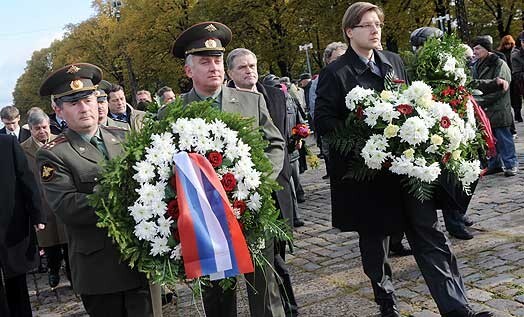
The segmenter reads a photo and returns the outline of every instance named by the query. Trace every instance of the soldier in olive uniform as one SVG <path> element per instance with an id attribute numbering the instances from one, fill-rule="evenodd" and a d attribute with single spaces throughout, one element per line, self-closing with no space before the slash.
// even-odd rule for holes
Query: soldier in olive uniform
<path id="1" fill-rule="evenodd" d="M 184 104 L 211 98 L 215 106 L 223 111 L 241 114 L 244 117 L 254 117 L 256 126 L 261 128 L 265 138 L 269 143 L 265 152 L 273 167 L 272 179 L 276 179 L 283 167 L 284 155 L 284 141 L 282 136 L 271 120 L 264 98 L 260 93 L 240 90 L 223 85 L 225 72 L 224 67 L 223 54 L 225 47 L 231 40 L 231 30 L 225 25 L 215 22 L 204 22 L 192 26 L 186 30 L 176 39 L 172 51 L 175 57 L 186 58 L 185 74 L 193 80 L 193 90 L 181 96 Z M 272 265 L 274 261 L 274 248 L 273 241 L 266 241 L 266 248 L 262 251 L 267 260 L 271 265 L 265 264 L 255 267 L 255 273 L 245 274 L 246 279 L 249 283 L 248 296 L 251 316 L 284 316 L 284 312 L 277 283 Z M 203 287 L 203 298 L 206 316 L 215 316 L 219 317 L 236 316 L 236 294 L 234 289 L 223 292 L 217 281 L 212 281 L 212 287 Z M 165 108 L 161 108 L 157 116 L 162 119 Z"/>
<path id="2" fill-rule="evenodd" d="M 130 268 L 128 264 L 122 261 L 118 250 L 108 235 L 107 230 L 96 226 L 98 220 L 94 208 L 89 205 L 87 196 L 92 193 L 101 172 L 99 163 L 106 159 L 110 159 L 120 154 L 122 141 L 127 130 L 116 127 L 107 127 L 98 124 L 97 100 L 94 93 L 97 83 L 101 81 L 102 73 L 98 67 L 85 63 L 78 63 L 61 68 L 50 75 L 40 87 L 40 96 L 54 95 L 58 113 L 68 124 L 68 129 L 53 141 L 43 146 L 37 153 L 37 162 L 41 180 L 49 205 L 66 227 L 68 238 L 73 287 L 80 295 L 86 310 L 90 316 L 135 316 L 140 317 L 152 315 L 151 300 L 147 279 L 144 274 Z"/>

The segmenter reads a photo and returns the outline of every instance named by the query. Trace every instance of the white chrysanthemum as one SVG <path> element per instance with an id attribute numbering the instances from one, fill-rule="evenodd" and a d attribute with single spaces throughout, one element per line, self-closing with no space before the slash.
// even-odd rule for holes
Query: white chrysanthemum
<path id="1" fill-rule="evenodd" d="M 445 116 L 449 118 L 450 120 L 455 117 L 458 117 L 451 107 L 448 103 L 438 102 L 434 102 L 430 108 L 429 111 L 431 115 L 439 119 Z"/>
<path id="2" fill-rule="evenodd" d="M 453 56 L 447 53 L 442 53 L 444 54 L 440 54 L 441 61 L 445 62 L 444 63 L 443 67 L 442 65 L 442 70 L 446 72 L 447 73 L 454 73 L 456 68 L 457 61 L 456 60 Z"/>
<path id="3" fill-rule="evenodd" d="M 194 151 L 202 155 L 214 149 L 213 141 L 211 138 L 207 137 L 198 137 L 195 142 L 194 149 Z"/>
<path id="4" fill-rule="evenodd" d="M 136 237 L 140 240 L 152 241 L 156 234 L 157 228 L 154 222 L 148 221 L 142 221 L 136 225 L 135 228 L 134 232 Z"/>
<path id="5" fill-rule="evenodd" d="M 431 106 L 432 100 L 432 88 L 424 82 L 420 81 L 414 81 L 402 94 L 403 98 L 408 99 L 406 100 L 412 101 L 423 108 L 427 108 Z"/>
<path id="6" fill-rule="evenodd" d="M 157 186 L 148 183 L 144 183 L 138 188 L 134 190 L 138 193 L 139 197 L 138 201 L 142 202 L 145 205 L 149 205 L 156 201 L 161 201 L 164 197 L 164 192 L 163 187 L 161 191 L 158 190 Z"/>
<path id="7" fill-rule="evenodd" d="M 158 166 L 157 170 L 159 177 L 161 181 L 166 181 L 170 178 L 171 174 L 171 169 L 169 165 L 167 164 L 163 164 L 159 166 Z"/>
<path id="8" fill-rule="evenodd" d="M 400 175 L 407 175 L 411 169 L 413 169 L 414 166 L 410 159 L 404 156 L 400 156 L 402 157 L 397 157 L 393 159 L 391 163 L 391 167 L 389 169 L 391 172 Z"/>
<path id="9" fill-rule="evenodd" d="M 239 182 L 241 183 L 237 183 L 236 191 L 235 189 L 233 192 L 233 196 L 235 199 L 242 200 L 246 200 L 249 195 L 249 191 L 246 186 L 243 182 Z"/>
<path id="10" fill-rule="evenodd" d="M 238 136 L 238 132 L 227 128 L 223 130 L 222 131 L 222 137 L 225 143 L 227 143 L 229 147 L 230 145 L 235 146 L 237 142 Z"/>
<path id="11" fill-rule="evenodd" d="M 140 183 L 146 183 L 148 182 L 155 177 L 155 166 L 152 164 L 146 161 L 139 161 L 141 162 L 136 162 L 133 168 L 133 169 L 138 172 L 133 175 L 133 179 Z"/>
<path id="12" fill-rule="evenodd" d="M 251 170 L 249 173 L 245 173 L 244 176 L 243 182 L 248 190 L 253 190 L 259 187 L 261 183 L 260 177 L 261 173 L 255 170 Z"/>
<path id="13" fill-rule="evenodd" d="M 463 186 L 467 187 L 477 180 L 478 179 L 481 172 L 480 164 L 480 160 L 474 160 L 472 161 L 464 161 L 460 164 L 458 173 L 460 181 L 462 182 Z"/>
<path id="14" fill-rule="evenodd" d="M 374 95 L 374 91 L 371 89 L 365 89 L 361 86 L 357 86 L 350 91 L 349 91 L 345 98 L 346 107 L 351 111 L 355 110 L 356 106 L 363 101 L 368 98 Z"/>
<path id="15" fill-rule="evenodd" d="M 420 180 L 424 182 L 430 183 L 436 180 L 440 174 L 441 170 L 438 162 L 435 162 L 428 166 L 422 165 L 415 165 L 410 176 L 415 177 Z"/>
<path id="16" fill-rule="evenodd" d="M 156 201 L 152 201 L 148 208 L 150 208 L 150 213 L 153 215 L 162 217 L 166 212 L 167 208 L 167 203 L 163 200 L 154 200 Z M 161 196 L 164 197 L 164 195 Z"/>
<path id="17" fill-rule="evenodd" d="M 411 145 L 416 145 L 421 143 L 427 141 L 429 135 L 429 131 L 425 124 L 424 120 L 419 117 L 409 117 L 400 128 L 399 135 L 403 142 L 406 142 Z"/>
<path id="18" fill-rule="evenodd" d="M 171 217 L 167 218 L 166 218 L 162 216 L 157 219 L 158 234 L 163 237 L 169 237 L 171 234 L 170 227 L 173 222 L 173 220 Z"/>
<path id="19" fill-rule="evenodd" d="M 170 258 L 176 260 L 180 260 L 181 258 L 181 244 L 177 244 L 173 249 L 170 255 Z"/>
<path id="20" fill-rule="evenodd" d="M 259 211 L 262 206 L 262 199 L 261 195 L 257 192 L 254 192 L 249 198 L 249 199 L 246 204 L 249 209 L 255 211 Z"/>
<path id="21" fill-rule="evenodd" d="M 446 129 L 443 129 L 449 141 L 448 150 L 449 151 L 453 151 L 457 149 L 459 147 L 463 140 L 463 136 L 462 131 L 456 126 L 452 125 Z"/>
<path id="22" fill-rule="evenodd" d="M 382 165 L 385 161 L 392 154 L 389 152 L 385 152 L 388 145 L 386 137 L 379 135 L 372 135 L 368 140 L 365 145 L 361 152 L 361 156 L 364 160 L 366 165 L 367 166 L 372 169 L 381 169 Z"/>
<path id="23" fill-rule="evenodd" d="M 187 131 L 191 130 L 191 125 L 188 118 L 179 118 L 173 123 L 171 125 L 172 132 L 178 134 L 184 133 Z"/>
<path id="24" fill-rule="evenodd" d="M 152 239 L 151 243 L 151 247 L 150 254 L 153 256 L 159 255 L 163 255 L 169 252 L 171 250 L 170 249 L 167 243 L 168 243 L 168 238 L 158 237 L 156 237 Z"/>
<path id="25" fill-rule="evenodd" d="M 466 83 L 467 77 L 464 68 L 457 68 L 456 67 L 454 75 L 455 74 L 454 78 L 458 83 L 461 87 L 462 86 Z"/>
<path id="26" fill-rule="evenodd" d="M 128 209 L 136 224 L 137 223 L 149 220 L 153 216 L 148 206 L 146 206 L 138 202 L 134 202 L 136 203 L 132 206 L 128 208 Z"/>
<path id="27" fill-rule="evenodd" d="M 429 109 L 427 109 L 417 108 L 417 113 L 420 118 L 424 121 L 427 127 L 431 127 L 438 123 L 439 122 L 441 117 L 437 117 L 433 115 Z"/>
<path id="28" fill-rule="evenodd" d="M 396 99 L 396 95 L 392 92 L 388 90 L 384 90 L 380 93 L 380 97 L 382 100 L 389 101 L 394 101 Z"/>

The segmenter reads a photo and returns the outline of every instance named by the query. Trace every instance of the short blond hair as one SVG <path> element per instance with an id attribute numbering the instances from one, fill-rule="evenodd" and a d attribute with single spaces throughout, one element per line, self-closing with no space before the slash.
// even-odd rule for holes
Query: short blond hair
<path id="1" fill-rule="evenodd" d="M 376 12 L 381 22 L 385 21 L 384 20 L 384 14 L 381 8 L 371 3 L 367 2 L 356 2 L 349 6 L 344 15 L 342 21 L 341 26 L 343 34 L 345 40 L 349 45 L 350 40 L 345 31 L 349 28 L 353 28 L 359 24 L 364 14 L 370 11 Z"/>

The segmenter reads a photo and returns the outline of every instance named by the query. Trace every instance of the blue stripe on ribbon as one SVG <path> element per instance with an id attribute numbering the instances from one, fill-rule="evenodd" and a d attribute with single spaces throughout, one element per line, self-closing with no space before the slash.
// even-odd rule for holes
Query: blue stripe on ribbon
<path id="1" fill-rule="evenodd" d="M 231 260 L 232 268 L 224 272 L 225 277 L 229 277 L 236 276 L 240 274 L 238 267 L 235 253 L 229 226 L 225 212 L 224 203 L 218 191 L 217 190 L 202 171 L 200 171 L 204 190 L 207 198 L 213 211 L 219 222 L 226 238 L 229 248 L 229 252 Z"/>

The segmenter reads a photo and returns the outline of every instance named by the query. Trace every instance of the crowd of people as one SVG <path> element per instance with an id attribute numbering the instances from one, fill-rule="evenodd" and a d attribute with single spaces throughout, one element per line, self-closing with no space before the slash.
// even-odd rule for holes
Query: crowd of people
<path id="1" fill-rule="evenodd" d="M 192 89 L 178 97 L 185 104 L 211 98 L 214 106 L 226 112 L 234 112 L 246 117 L 253 117 L 268 143 L 265 153 L 273 166 L 273 177 L 281 187 L 273 196 L 282 216 L 292 228 L 303 226 L 299 205 L 307 200 L 299 175 L 307 168 L 305 160 L 305 142 L 292 137 L 294 126 L 308 123 L 326 166 L 325 179 L 330 179 L 333 226 L 343 231 L 357 231 L 363 269 L 370 281 L 381 316 L 400 316 L 388 259 L 390 255 L 414 256 L 442 317 L 494 316 L 489 312 L 474 312 L 470 306 L 456 259 L 443 232 L 438 229 L 437 209 L 442 209 L 448 234 L 460 239 L 474 238 L 466 229 L 473 223 L 465 214 L 467 208 L 451 208 L 434 199 L 422 202 L 409 195 L 400 184 L 400 178 L 384 171 L 371 180 L 361 181 L 345 177 L 348 171 L 348 157 L 331 149 L 327 137 L 343 123 L 348 114 L 345 104 L 345 95 L 356 85 L 382 92 L 388 75 L 410 82 L 400 55 L 382 49 L 380 40 L 385 15 L 378 6 L 363 1 L 350 5 L 341 21 L 345 43 L 335 41 L 326 46 L 323 57 L 324 67 L 318 75 L 301 74 L 296 82 L 271 74 L 259 79 L 256 54 L 245 48 L 236 48 L 223 55 L 231 39 L 231 29 L 218 22 L 199 22 L 181 33 L 173 44 L 173 57 L 185 59 L 184 72 L 192 81 Z M 147 90 L 137 91 L 135 107 L 128 104 L 123 86 L 104 81 L 102 72 L 97 66 L 86 63 L 75 63 L 56 70 L 43 81 L 39 92 L 41 96 L 49 96 L 53 113 L 48 115 L 40 107 L 28 110 L 26 125 L 21 126 L 19 109 L 7 105 L 0 112 L 4 128 L 0 130 L 0 148 L 3 152 L 0 234 L 0 316 L 32 317 L 25 274 L 36 269 L 47 273 L 49 286 L 54 289 L 60 282 L 60 269 L 65 266 L 66 276 L 90 316 L 162 316 L 162 307 L 172 295 L 169 289 L 149 282 L 145 275 L 121 261 L 119 252 L 104 228 L 97 227 L 97 217 L 88 200 L 101 174 L 100 162 L 117 157 L 122 150 L 121 143 L 129 131 L 140 131 L 152 104 L 158 102 L 161 106 L 156 116 L 161 119 L 166 109 L 177 97 L 173 89 L 165 85 L 154 96 Z M 514 141 L 516 136 L 515 121 L 522 122 L 521 108 L 524 91 L 524 30 L 515 41 L 511 35 L 504 36 L 495 51 L 491 36 L 478 36 L 470 46 L 465 45 L 472 76 L 470 88 L 479 90 L 478 102 L 488 116 L 496 141 L 497 155 L 486 161 L 486 174 L 502 173 L 509 178 L 519 173 Z M 299 311 L 286 261 L 286 242 L 266 240 L 263 252 L 268 262 L 256 265 L 254 273 L 244 274 L 248 284 L 249 309 L 252 316 L 297 316 Z M 236 316 L 236 287 L 224 291 L 216 280 L 201 289 L 206 316 Z M 429 37 L 442 37 L 442 31 L 425 26 L 412 32 L 411 43 L 416 52 Z M 406 248 L 402 241 L 404 235 L 412 249 Z"/>

